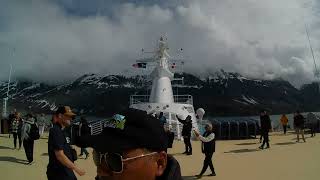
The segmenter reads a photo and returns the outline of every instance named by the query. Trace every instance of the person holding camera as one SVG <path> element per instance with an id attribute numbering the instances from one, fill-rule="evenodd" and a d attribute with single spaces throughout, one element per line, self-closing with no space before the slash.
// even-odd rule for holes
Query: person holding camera
<path id="1" fill-rule="evenodd" d="M 194 130 L 193 131 L 195 135 L 202 143 L 201 145 L 202 153 L 205 154 L 205 158 L 204 160 L 203 167 L 200 174 L 196 176 L 199 180 L 201 178 L 206 171 L 209 166 L 210 168 L 212 173 L 208 176 L 216 176 L 215 170 L 212 161 L 212 157 L 215 151 L 216 142 L 215 141 L 215 134 L 213 131 L 213 127 L 211 123 L 209 123 L 205 125 L 205 130 L 206 130 L 202 136 L 200 134 L 198 131 Z"/>
<path id="2" fill-rule="evenodd" d="M 47 168 L 47 176 L 48 180 L 55 180 L 59 179 L 64 180 L 75 180 L 77 179 L 73 171 L 75 171 L 78 175 L 83 176 L 85 173 L 85 171 L 77 167 L 74 163 L 76 159 L 74 149 L 71 148 L 70 143 L 70 139 L 66 137 L 65 133 L 63 131 L 65 128 L 70 126 L 72 120 L 76 114 L 74 114 L 69 106 L 64 106 L 58 108 L 56 112 L 53 116 L 53 122 L 55 122 L 49 132 L 48 149 L 49 158 L 49 162 Z"/>
<path id="3" fill-rule="evenodd" d="M 185 120 L 180 119 L 178 115 L 176 115 L 176 119 L 177 118 L 179 122 L 183 124 L 182 135 L 184 139 L 185 147 L 185 152 L 182 154 L 191 155 L 192 155 L 192 151 L 191 138 L 192 122 L 191 117 L 192 116 L 188 115 Z"/>

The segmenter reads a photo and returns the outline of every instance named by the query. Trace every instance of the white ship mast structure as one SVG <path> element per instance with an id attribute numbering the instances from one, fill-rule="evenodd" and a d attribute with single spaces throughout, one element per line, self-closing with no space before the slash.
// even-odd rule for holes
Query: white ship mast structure
<path id="1" fill-rule="evenodd" d="M 12 65 L 10 65 L 9 80 L 8 78 L 7 91 L 6 96 L 7 97 L 3 98 L 3 104 L 2 117 L 3 119 L 8 117 L 7 108 L 8 101 L 9 97 L 10 86 L 11 78 L 12 69 Z"/>
<path id="2" fill-rule="evenodd" d="M 192 122 L 194 128 L 198 129 L 198 124 L 199 120 L 197 117 L 202 119 L 203 114 L 204 116 L 204 111 L 201 107 L 198 111 L 198 116 L 196 116 L 193 105 L 193 97 L 190 95 L 173 95 L 173 92 L 171 82 L 174 78 L 174 73 L 170 72 L 170 67 L 174 67 L 169 64 L 169 58 L 171 58 L 168 52 L 168 46 L 166 42 L 162 36 L 158 42 L 158 48 L 153 52 L 148 52 L 155 54 L 151 59 L 149 58 L 138 60 L 134 66 L 137 67 L 146 68 L 148 64 L 154 64 L 155 62 L 155 67 L 150 75 L 152 79 L 152 86 L 150 95 L 130 95 L 130 107 L 133 108 L 143 110 L 149 113 L 154 113 L 158 114 L 162 111 L 166 118 L 168 123 L 172 130 L 175 134 L 178 139 L 182 139 L 181 135 L 182 125 L 177 121 L 176 115 L 178 115 L 180 119 L 185 119 L 189 115 L 191 116 Z M 142 49 L 143 53 L 145 51 Z"/>

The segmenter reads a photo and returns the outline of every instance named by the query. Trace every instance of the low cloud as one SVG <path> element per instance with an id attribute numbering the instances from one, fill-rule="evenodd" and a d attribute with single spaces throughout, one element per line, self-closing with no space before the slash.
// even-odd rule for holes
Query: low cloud
<path id="1" fill-rule="evenodd" d="M 14 66 L 14 77 L 22 77 L 40 81 L 56 83 L 72 80 L 85 73 L 125 74 L 133 74 L 137 72 L 130 67 L 140 55 L 141 48 L 152 50 L 156 45 L 156 41 L 160 36 L 165 34 L 168 39 L 171 54 L 177 58 L 180 47 L 184 49 L 183 55 L 186 60 L 186 71 L 201 75 L 221 69 L 240 73 L 249 77 L 267 79 L 280 78 L 285 79 L 297 86 L 314 80 L 313 73 L 314 67 L 304 27 L 304 21 L 309 28 L 311 41 L 316 54 L 319 54 L 319 41 L 316 37 L 320 34 L 319 5 L 315 0 L 302 1 L 298 0 L 241 1 L 225 0 L 177 1 L 166 1 L 159 4 L 155 1 L 142 1 L 137 4 L 132 1 L 124 1 L 113 3 L 109 1 L 93 0 L 86 4 L 82 1 L 62 0 L 57 1 L 43 0 L 34 0 L 26 2 L 19 0 L 4 0 L 0 9 L 0 80 L 6 80 L 10 63 Z"/>

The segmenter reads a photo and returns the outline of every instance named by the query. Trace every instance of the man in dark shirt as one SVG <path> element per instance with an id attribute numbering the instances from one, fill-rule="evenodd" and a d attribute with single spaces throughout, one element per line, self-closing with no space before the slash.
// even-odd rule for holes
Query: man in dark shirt
<path id="1" fill-rule="evenodd" d="M 70 141 L 62 130 L 70 125 L 72 119 L 75 115 L 71 110 L 69 106 L 65 106 L 63 107 L 59 107 L 55 114 L 53 115 L 56 123 L 55 122 L 50 130 L 49 135 L 48 145 L 49 163 L 47 167 L 47 174 L 48 180 L 75 180 L 77 179 L 73 171 L 74 171 L 81 176 L 85 174 L 85 172 L 77 167 L 73 162 L 73 158 L 71 146 L 69 145 Z"/>
<path id="2" fill-rule="evenodd" d="M 263 142 L 261 146 L 258 148 L 263 149 L 264 149 L 264 145 L 266 144 L 267 145 L 266 148 L 270 148 L 269 141 L 269 132 L 271 128 L 271 121 L 269 116 L 265 110 L 263 111 L 261 111 L 260 121 L 261 125 L 261 131 L 263 138 Z"/>
<path id="3" fill-rule="evenodd" d="M 294 126 L 296 130 L 297 138 L 296 142 L 299 142 L 300 138 L 299 140 L 299 134 L 301 134 L 303 141 L 306 142 L 304 135 L 304 129 L 305 117 L 304 119 L 303 115 L 301 115 L 299 111 L 296 111 L 295 115 L 294 113 Z"/>

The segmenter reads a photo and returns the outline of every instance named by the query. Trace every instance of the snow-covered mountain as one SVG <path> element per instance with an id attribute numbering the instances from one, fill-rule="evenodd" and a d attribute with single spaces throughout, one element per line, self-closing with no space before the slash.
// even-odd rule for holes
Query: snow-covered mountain
<path id="1" fill-rule="evenodd" d="M 226 72 L 222 70 L 208 76 L 207 78 L 202 79 L 190 74 L 176 74 L 176 78 L 184 77 L 183 83 L 179 81 L 173 81 L 173 89 L 175 93 L 193 95 L 194 103 L 195 108 L 203 107 L 209 115 L 248 115 L 257 114 L 261 108 L 271 109 L 273 113 L 291 112 L 297 109 L 308 111 L 318 111 L 320 108 L 320 94 L 317 84 L 312 84 L 304 85 L 301 89 L 297 89 L 288 82 L 283 80 L 260 80 L 247 78 L 235 73 Z M 12 82 L 10 86 L 10 97 L 9 104 L 11 108 L 15 108 L 39 112 L 49 112 L 55 110 L 58 105 L 69 105 L 75 109 L 78 113 L 82 113 L 98 115 L 108 115 L 120 110 L 127 108 L 129 105 L 129 96 L 132 94 L 146 94 L 150 91 L 149 86 L 152 84 L 148 78 L 141 76 L 127 77 L 116 75 L 107 75 L 87 74 L 82 76 L 73 82 L 59 85 L 49 85 L 44 83 L 25 81 Z M 0 96 L 5 98 L 7 82 L 0 82 Z"/>

